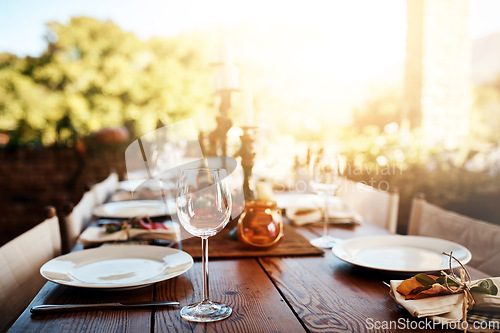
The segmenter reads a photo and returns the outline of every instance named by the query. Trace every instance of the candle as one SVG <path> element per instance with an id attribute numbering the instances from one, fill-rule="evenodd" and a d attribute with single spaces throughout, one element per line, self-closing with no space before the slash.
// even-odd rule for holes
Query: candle
<path id="1" fill-rule="evenodd" d="M 245 124 L 248 126 L 252 126 L 254 121 L 253 116 L 254 118 L 253 111 L 253 97 L 252 93 L 248 91 L 244 93 L 243 106 L 243 111 Z"/>

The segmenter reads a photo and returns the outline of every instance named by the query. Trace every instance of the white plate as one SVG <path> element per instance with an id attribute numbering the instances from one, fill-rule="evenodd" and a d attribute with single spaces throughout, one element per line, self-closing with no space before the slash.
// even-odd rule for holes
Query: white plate
<path id="1" fill-rule="evenodd" d="M 163 201 L 157 200 L 130 200 L 126 201 L 119 201 L 106 203 L 94 208 L 93 213 L 96 216 L 104 218 L 117 218 L 130 219 L 130 218 L 147 216 L 152 217 L 166 216 L 172 213 L 172 208 L 169 209 L 173 204 L 167 207 Z"/>
<path id="2" fill-rule="evenodd" d="M 193 264 L 193 258 L 185 252 L 167 247 L 144 245 L 123 245 L 119 246 L 109 246 L 90 249 L 75 252 L 60 256 L 49 261 L 40 268 L 40 274 L 48 280 L 59 284 L 76 287 L 110 289 L 143 287 L 148 285 L 175 277 L 189 270 Z"/>
<path id="3" fill-rule="evenodd" d="M 335 255 L 342 260 L 358 266 L 380 270 L 404 273 L 431 272 L 449 269 L 449 257 L 442 254 L 442 252 L 450 253 L 452 251 L 454 256 L 464 265 L 470 261 L 472 256 L 469 250 L 461 245 L 453 242 L 436 238 L 417 236 L 389 235 L 382 236 L 360 237 L 346 240 L 337 244 L 332 250 Z M 452 267 L 454 268 L 460 265 L 452 259 Z"/>

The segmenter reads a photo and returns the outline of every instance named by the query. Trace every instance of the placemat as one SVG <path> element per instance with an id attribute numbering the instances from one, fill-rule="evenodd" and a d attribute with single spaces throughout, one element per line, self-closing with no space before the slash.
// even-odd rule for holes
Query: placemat
<path id="1" fill-rule="evenodd" d="M 284 223 L 284 235 L 280 241 L 273 247 L 262 249 L 250 249 L 245 247 L 238 241 L 230 237 L 229 234 L 235 225 L 228 225 L 218 234 L 209 238 L 208 244 L 209 258 L 257 257 L 274 256 L 294 256 L 317 255 L 323 255 L 324 251 L 310 244 L 308 240 L 301 235 L 290 225 Z M 201 258 L 201 239 L 197 237 L 193 237 L 182 241 L 182 250 L 188 253 L 194 258 Z"/>

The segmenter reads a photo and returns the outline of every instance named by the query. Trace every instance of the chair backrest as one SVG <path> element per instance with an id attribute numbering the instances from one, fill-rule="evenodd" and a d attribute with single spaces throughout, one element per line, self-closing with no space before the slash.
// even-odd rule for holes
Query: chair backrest
<path id="1" fill-rule="evenodd" d="M 39 270 L 44 263 L 61 254 L 61 242 L 58 216 L 51 217 L 7 243 L 0 248 L 0 331 L 6 330 L 30 303 L 33 298 L 43 286 L 47 282 L 40 274 Z"/>
<path id="2" fill-rule="evenodd" d="M 80 234 L 90 223 L 92 219 L 92 211 L 95 206 L 95 195 L 90 191 L 86 191 L 83 195 L 79 202 L 76 205 L 68 207 L 61 219 L 62 221 L 61 226 L 62 248 L 64 253 L 69 252 L 75 245 Z"/>
<path id="3" fill-rule="evenodd" d="M 387 190 L 376 189 L 363 183 L 355 182 L 345 179 L 337 195 L 341 198 L 363 217 L 364 220 L 374 223 L 394 233 L 396 232 L 397 225 L 399 198 L 399 193 L 397 189 Z"/>
<path id="4" fill-rule="evenodd" d="M 107 201 L 118 187 L 118 175 L 116 172 L 112 172 L 106 179 L 99 183 L 95 184 L 87 191 L 83 195 L 79 202 L 75 205 L 69 205 L 61 218 L 62 223 L 61 224 L 62 248 L 64 253 L 71 251 L 76 244 L 79 236 L 84 229 L 87 228 L 91 221 L 93 216 L 92 212 L 95 207 Z"/>
<path id="5" fill-rule="evenodd" d="M 112 172 L 106 179 L 99 183 L 93 185 L 91 190 L 94 195 L 95 199 L 95 205 L 99 205 L 109 200 L 111 196 L 116 190 L 118 186 L 119 180 L 118 174 L 116 172 Z"/>
<path id="6" fill-rule="evenodd" d="M 418 194 L 413 198 L 409 221 L 408 234 L 442 238 L 448 240 L 461 244 L 470 250 L 472 254 L 472 258 L 469 265 L 493 276 L 500 276 L 500 226 L 487 222 L 475 219 L 441 208 L 426 201 L 424 194 Z"/>

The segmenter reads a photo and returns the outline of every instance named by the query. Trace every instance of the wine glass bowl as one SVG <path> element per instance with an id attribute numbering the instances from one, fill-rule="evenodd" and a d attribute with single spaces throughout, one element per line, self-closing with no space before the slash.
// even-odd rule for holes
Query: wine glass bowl
<path id="1" fill-rule="evenodd" d="M 340 187 L 341 183 L 341 178 L 343 174 L 342 165 L 339 156 L 336 154 L 323 152 L 312 156 L 309 168 L 310 174 L 310 186 L 312 191 L 324 197 L 324 206 L 323 213 L 324 217 L 323 232 L 323 236 L 310 240 L 310 243 L 317 247 L 324 248 L 332 248 L 339 240 L 329 235 L 328 234 L 329 212 L 329 199 L 336 194 Z"/>
<path id="2" fill-rule="evenodd" d="M 202 193 L 206 191 L 202 190 L 197 193 L 190 193 L 185 197 L 178 198 L 178 207 L 180 206 L 178 213 L 179 220 L 185 229 L 191 234 L 198 237 L 209 237 L 213 236 L 223 229 L 229 220 L 231 213 L 231 207 L 225 202 L 217 202 L 218 198 L 208 193 Z"/>
<path id="3" fill-rule="evenodd" d="M 225 319 L 231 315 L 232 310 L 228 305 L 211 301 L 209 297 L 208 258 L 208 238 L 216 234 L 226 226 L 231 217 L 232 203 L 231 190 L 227 174 L 224 169 L 202 168 L 182 170 L 178 183 L 176 198 L 176 207 L 178 219 L 183 227 L 191 234 L 202 239 L 203 291 L 203 301 L 184 306 L 181 310 L 181 317 L 187 321 L 202 322 L 210 322 Z"/>

